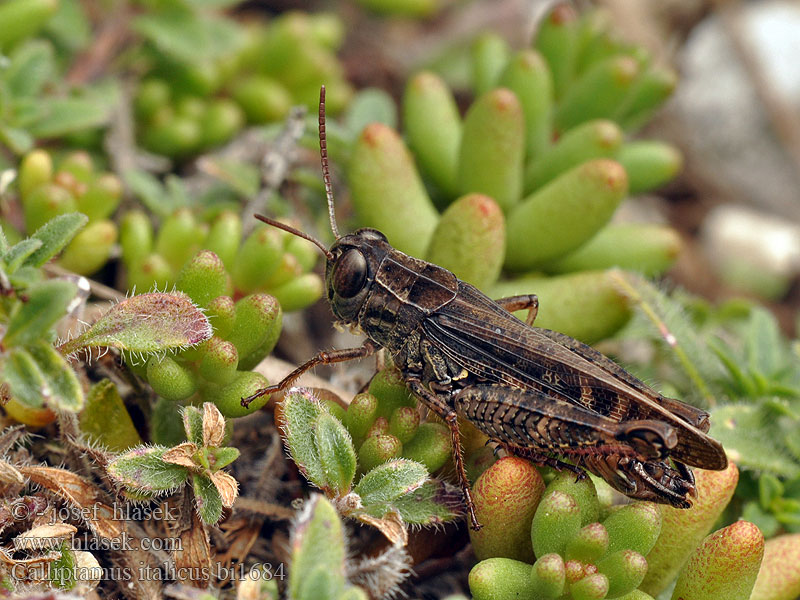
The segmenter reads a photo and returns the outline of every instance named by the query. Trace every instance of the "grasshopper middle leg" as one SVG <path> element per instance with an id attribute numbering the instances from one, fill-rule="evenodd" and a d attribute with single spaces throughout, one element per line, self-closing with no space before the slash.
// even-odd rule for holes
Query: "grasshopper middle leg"
<path id="1" fill-rule="evenodd" d="M 539 306 L 538 297 L 533 294 L 526 294 L 524 295 L 519 295 L 498 299 L 495 302 L 507 311 L 511 312 L 528 309 L 528 314 L 525 322 L 530 326 L 533 325 L 537 315 Z"/>

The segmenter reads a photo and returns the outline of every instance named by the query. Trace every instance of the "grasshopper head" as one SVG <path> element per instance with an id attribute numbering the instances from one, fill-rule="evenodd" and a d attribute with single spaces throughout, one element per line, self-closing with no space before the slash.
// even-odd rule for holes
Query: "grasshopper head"
<path id="1" fill-rule="evenodd" d="M 339 238 L 331 248 L 326 267 L 326 278 L 327 298 L 336 317 L 347 324 L 357 324 L 358 315 L 369 294 L 370 289 L 381 261 L 390 248 L 385 236 L 375 229 L 364 228 Z"/>

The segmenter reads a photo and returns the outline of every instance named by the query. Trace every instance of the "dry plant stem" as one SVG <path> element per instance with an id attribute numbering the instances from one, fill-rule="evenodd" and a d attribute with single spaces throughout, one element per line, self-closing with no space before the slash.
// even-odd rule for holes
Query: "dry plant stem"
<path id="1" fill-rule="evenodd" d="M 240 496 L 236 501 L 235 509 L 251 512 L 270 519 L 271 520 L 290 520 L 296 517 L 296 512 L 277 503 L 267 502 L 252 498 Z"/>
<path id="2" fill-rule="evenodd" d="M 125 295 L 115 289 L 93 280 L 86 278 L 89 282 L 91 294 L 96 297 L 100 298 L 104 300 L 119 301 L 125 299 Z M 43 268 L 48 275 L 56 277 L 75 276 L 74 273 L 58 265 L 51 263 L 47 263 Z"/>
<path id="3" fill-rule="evenodd" d="M 282 445 L 279 435 L 273 434 L 264 456 L 259 465 L 260 474 L 252 490 L 248 490 L 251 496 L 239 496 L 235 505 L 236 510 L 240 509 L 254 513 L 263 519 L 278 520 L 289 520 L 295 517 L 295 512 L 279 504 L 264 499 L 267 498 L 274 498 L 275 490 L 275 482 L 282 472 Z"/>
<path id="4" fill-rule="evenodd" d="M 98 28 L 92 44 L 77 57 L 66 77 L 68 84 L 78 85 L 90 82 L 104 74 L 110 62 L 119 55 L 121 50 L 131 38 L 132 32 L 130 26 L 131 15 L 127 3 L 118 3 L 117 10 L 109 14 L 107 18 Z"/>
<path id="5" fill-rule="evenodd" d="M 255 213 L 264 213 L 270 195 L 278 189 L 285 179 L 297 156 L 297 144 L 304 131 L 304 123 L 305 109 L 299 108 L 294 108 L 286 119 L 284 127 L 278 137 L 266 150 L 261 160 L 261 173 L 263 186 L 255 198 L 251 199 L 247 204 L 242 214 L 243 232 L 244 236 L 248 235 L 256 225 L 252 217 Z"/>
<path id="6" fill-rule="evenodd" d="M 742 22 L 742 3 L 738 0 L 713 0 L 720 18 L 731 39 L 735 50 L 763 106 L 772 125 L 773 132 L 780 141 L 795 164 L 796 168 L 800 171 L 800 118 L 793 107 L 775 90 L 759 62 L 743 29 Z"/>

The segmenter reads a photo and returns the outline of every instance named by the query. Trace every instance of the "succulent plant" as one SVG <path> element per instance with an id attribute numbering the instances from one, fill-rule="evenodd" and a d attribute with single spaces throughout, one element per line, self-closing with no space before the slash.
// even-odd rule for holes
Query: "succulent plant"
<path id="1" fill-rule="evenodd" d="M 336 15 L 287 12 L 267 24 L 255 23 L 243 27 L 218 15 L 210 15 L 184 6 L 182 12 L 155 10 L 136 19 L 135 27 L 149 41 L 143 52 L 151 66 L 136 92 L 134 106 L 142 145 L 150 151 L 176 158 L 184 158 L 228 141 L 241 130 L 245 123 L 260 124 L 278 122 L 286 117 L 291 106 L 298 104 L 314 107 L 319 86 L 323 82 L 330 88 L 330 112 L 337 113 L 352 93 L 335 53 L 343 38 L 343 26 Z M 189 39 L 185 34 L 186 28 L 193 28 L 197 39 Z M 215 39 L 215 44 L 203 44 L 209 38 Z M 185 40 L 184 45 L 174 43 L 175 39 Z"/>
<path id="2" fill-rule="evenodd" d="M 697 471 L 698 496 L 694 505 L 688 511 L 639 501 L 622 506 L 600 502 L 591 478 L 577 481 L 571 472 L 558 473 L 545 488 L 538 470 L 517 457 L 502 458 L 481 475 L 474 488 L 476 506 L 486 527 L 470 534 L 479 562 L 470 572 L 470 588 L 475 599 L 516 597 L 593 599 L 616 598 L 643 600 L 659 595 L 678 576 L 672 598 L 689 600 L 712 597 L 729 600 L 749 598 L 761 566 L 765 538 L 754 524 L 742 520 L 707 535 L 733 494 L 739 473 L 733 464 L 724 472 Z"/>
<path id="3" fill-rule="evenodd" d="M 502 40 L 489 34 L 477 40 L 473 50 L 473 85 L 478 96 L 461 118 L 451 91 L 438 75 L 423 71 L 410 79 L 403 100 L 405 142 L 395 130 L 381 122 L 367 125 L 349 150 L 347 175 L 359 224 L 380 228 L 396 248 L 444 266 L 495 297 L 534 292 L 540 295 L 540 324 L 591 342 L 607 337 L 630 317 L 630 308 L 603 270 L 616 265 L 656 276 L 672 263 L 681 245 L 677 233 L 667 227 L 635 224 L 608 225 L 613 213 L 625 196 L 656 188 L 678 172 L 682 161 L 677 149 L 657 141 L 625 141 L 625 132 L 635 129 L 668 96 L 676 82 L 673 73 L 655 64 L 640 48 L 630 48 L 612 40 L 607 25 L 592 11 L 579 19 L 568 6 L 558 5 L 543 21 L 534 46 L 512 55 Z M 500 280 L 502 269 L 512 274 L 510 279 Z"/>
<path id="4" fill-rule="evenodd" d="M 199 277 L 191 261 L 198 261 L 197 251 L 204 248 L 206 259 L 209 251 L 215 255 L 215 265 L 206 269 L 218 269 L 214 276 L 219 280 L 214 287 L 221 295 L 239 297 L 250 294 L 266 292 L 277 299 L 283 311 L 288 312 L 305 307 L 319 299 L 322 293 L 322 283 L 320 277 L 311 271 L 318 258 L 318 251 L 310 243 L 275 228 L 259 226 L 242 241 L 242 223 L 238 216 L 230 212 L 221 212 L 210 225 L 199 222 L 189 209 L 179 209 L 164 220 L 156 235 L 148 215 L 140 211 L 129 212 L 122 218 L 120 239 L 123 260 L 128 272 L 128 287 L 140 289 L 164 288 L 186 277 Z M 192 282 L 199 294 L 204 281 Z"/>
<path id="5" fill-rule="evenodd" d="M 441 422 L 430 421 L 421 423 L 416 400 L 408 390 L 399 371 L 391 366 L 375 374 L 371 382 L 368 391 L 355 396 L 348 406 L 343 420 L 358 451 L 358 460 L 363 473 L 389 460 L 401 457 L 421 463 L 432 473 L 441 468 L 452 454 L 452 443 L 449 429 Z"/>
<path id="6" fill-rule="evenodd" d="M 198 346 L 181 349 L 170 355 L 162 353 L 149 356 L 145 360 L 141 352 L 126 352 L 126 359 L 138 374 L 146 378 L 156 393 L 164 400 L 173 403 L 174 411 L 183 402 L 213 402 L 226 417 L 240 417 L 252 411 L 241 407 L 241 399 L 268 385 L 267 381 L 261 374 L 251 371 L 274 347 L 280 334 L 282 321 L 282 309 L 275 297 L 261 293 L 250 294 L 233 301 L 231 279 L 221 259 L 211 251 L 203 250 L 187 263 L 177 276 L 176 288 L 183 292 L 208 314 L 213 328 L 212 334 Z M 269 399 L 266 395 L 255 401 L 254 407 L 259 408 Z"/>
<path id="7" fill-rule="evenodd" d="M 286 394 L 280 408 L 279 422 L 283 430 L 286 446 L 296 464 L 309 481 L 323 491 L 342 515 L 357 519 L 380 529 L 393 543 L 403 545 L 407 539 L 405 524 L 420 525 L 437 525 L 451 520 L 460 514 L 460 493 L 444 481 L 430 479 L 428 470 L 424 464 L 407 458 L 389 456 L 379 464 L 366 466 L 361 461 L 361 453 L 357 455 L 350 433 L 329 408 L 331 401 L 323 402 L 311 390 L 296 388 Z M 359 465 L 364 473 L 354 486 Z"/>
<path id="8" fill-rule="evenodd" d="M 117 226 L 110 218 L 119 203 L 122 192 L 121 180 L 109 172 L 95 172 L 91 157 L 86 152 L 76 151 L 63 158 L 55 170 L 51 155 L 46 150 L 36 149 L 25 155 L 19 169 L 18 185 L 26 232 L 34 232 L 55 216 L 79 211 L 88 217 L 88 223 L 64 250 L 58 262 L 63 267 L 76 273 L 86 275 L 96 272 L 108 261 L 117 239 Z"/>

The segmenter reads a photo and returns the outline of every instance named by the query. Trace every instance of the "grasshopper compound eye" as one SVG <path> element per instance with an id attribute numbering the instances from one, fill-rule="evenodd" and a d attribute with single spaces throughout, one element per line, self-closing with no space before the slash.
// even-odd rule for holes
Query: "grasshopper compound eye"
<path id="1" fill-rule="evenodd" d="M 342 298 L 351 298 L 355 296 L 363 289 L 366 282 L 367 272 L 367 263 L 365 258 L 359 250 L 351 249 L 345 252 L 336 262 L 332 282 L 335 293 Z"/>

